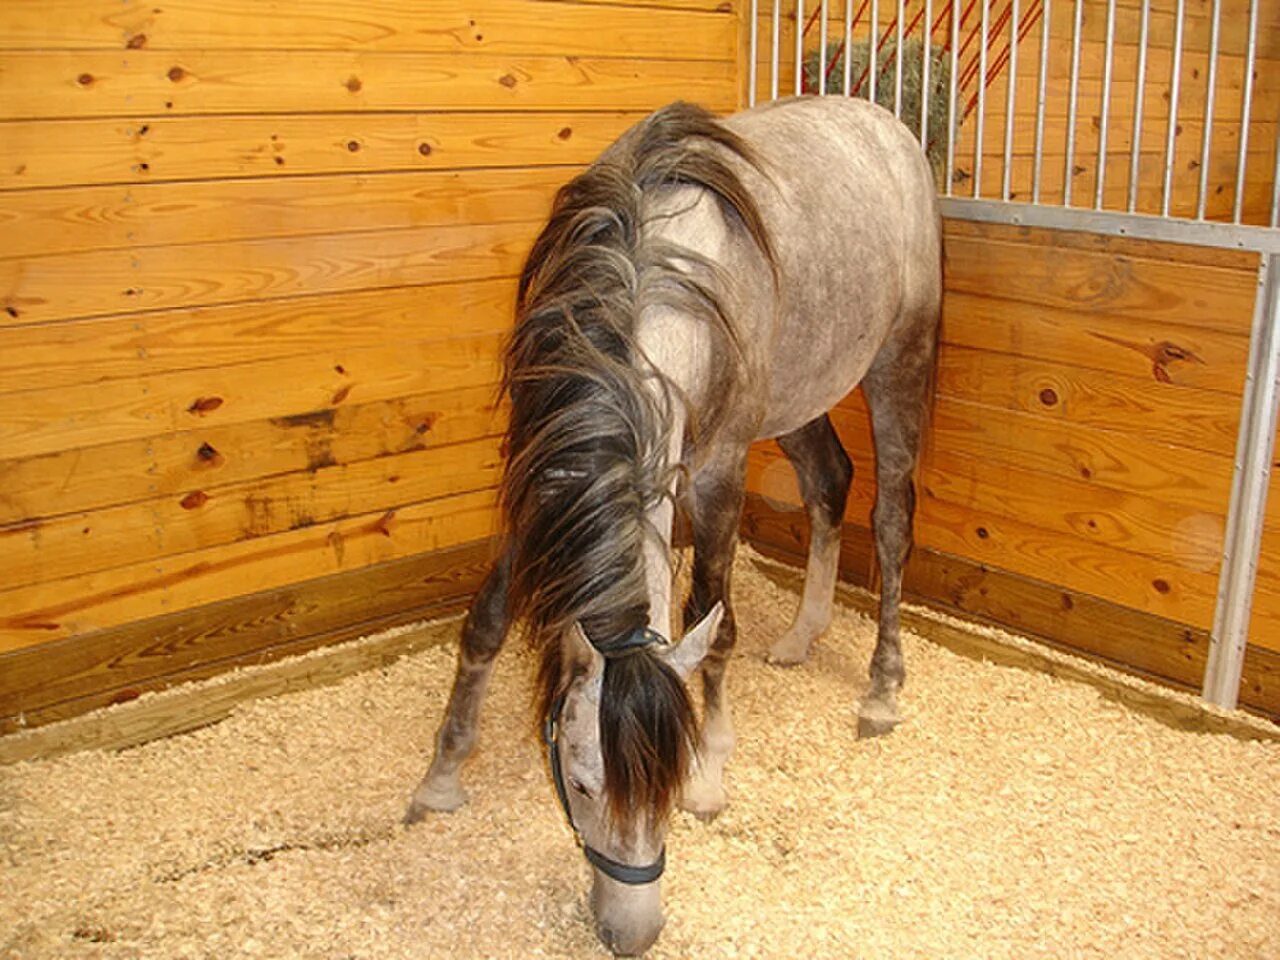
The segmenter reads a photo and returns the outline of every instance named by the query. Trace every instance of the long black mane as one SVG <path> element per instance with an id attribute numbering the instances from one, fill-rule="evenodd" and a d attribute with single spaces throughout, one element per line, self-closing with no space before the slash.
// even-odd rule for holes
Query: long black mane
<path id="1" fill-rule="evenodd" d="M 650 619 L 643 555 L 647 514 L 670 490 L 674 465 L 665 462 L 679 391 L 641 355 L 634 336 L 642 307 L 665 302 L 712 329 L 727 355 L 737 343 L 716 286 L 714 266 L 696 252 L 646 237 L 642 218 L 647 198 L 676 184 L 701 187 L 719 200 L 726 223 L 750 236 L 772 263 L 767 237 L 756 207 L 734 168 L 735 160 L 756 165 L 749 147 L 705 110 L 680 102 L 655 113 L 622 136 L 596 163 L 559 191 L 548 223 L 534 245 L 520 279 L 516 323 L 505 357 L 504 386 L 512 402 L 501 503 L 513 557 L 509 600 L 540 654 L 539 719 L 568 684 L 559 644 L 577 621 L 593 644 L 607 655 L 600 716 L 606 792 L 616 821 L 625 822 L 638 815 L 665 816 L 687 773 L 696 721 L 684 685 L 650 649 L 613 658 L 608 651 Z"/>

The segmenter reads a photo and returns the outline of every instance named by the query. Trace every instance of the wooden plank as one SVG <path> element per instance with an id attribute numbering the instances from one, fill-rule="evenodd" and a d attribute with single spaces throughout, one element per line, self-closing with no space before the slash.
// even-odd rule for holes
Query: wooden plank
<path id="1" fill-rule="evenodd" d="M 1159 500 L 1195 511 L 1220 516 L 1225 515 L 1231 475 L 1230 459 L 1184 448 L 1175 448 L 1141 438 L 1121 436 L 1060 421 L 1051 421 L 1017 412 L 972 404 L 945 396 L 937 398 L 929 433 L 926 437 L 927 448 L 1001 464 Z M 865 416 L 842 405 L 832 413 L 833 422 L 857 421 Z"/>
<path id="2" fill-rule="evenodd" d="M 781 510 L 789 509 L 804 513 L 795 473 L 789 462 L 774 441 L 754 445 L 748 453 L 747 489 L 763 497 Z M 874 462 L 870 447 L 864 450 L 848 448 L 855 467 L 854 480 L 844 516 L 848 522 L 868 524 L 874 501 Z"/>
<path id="3" fill-rule="evenodd" d="M 1223 397 L 1240 397 L 1247 365 L 1248 339 L 1243 336 L 1161 321 L 1147 321 L 1099 312 L 1031 305 L 989 296 L 948 290 L 943 299 L 942 341 L 946 347 L 991 350 L 1015 356 L 1087 368 L 1104 374 L 1158 381 L 1203 392 L 1220 391 Z"/>
<path id="4" fill-rule="evenodd" d="M 701 60 L 688 60 L 439 53 L 402 54 L 343 50 L 307 52 L 191 49 L 171 52 L 140 50 L 121 52 L 43 50 L 0 52 L 0 120 L 66 118 L 204 115 L 453 110 L 463 103 L 471 110 L 650 110 L 683 97 L 717 111 L 732 111 L 737 100 L 732 44 L 707 50 Z"/>
<path id="5" fill-rule="evenodd" d="M 1220 564 L 1224 523 L 1223 517 L 1172 505 L 1160 499 L 1121 492 L 1076 479 L 1061 478 L 936 447 L 921 467 L 918 490 L 923 500 L 942 500 L 954 508 L 1026 523 L 1052 533 L 1143 556 L 1163 565 L 1182 567 L 1216 576 Z"/>
<path id="6" fill-rule="evenodd" d="M 204 486 L 170 497 L 143 501 L 88 513 L 75 513 L 0 528 L 0 580 L 5 590 L 193 552 L 378 511 L 390 511 L 430 499 L 493 488 L 501 478 L 500 438 L 490 436 L 354 462 L 338 463 L 296 473 L 280 474 L 228 486 Z"/>
<path id="7" fill-rule="evenodd" d="M 0 190 L 107 184 L 135 184 L 161 181 L 434 170 L 473 167 L 523 167 L 545 164 L 584 164 L 590 162 L 645 112 L 557 112 L 360 114 L 351 112 L 319 116 L 246 116 L 203 118 L 152 117 L 143 119 L 22 121 L 5 124 L 5 158 L 0 163 Z"/>
<path id="8" fill-rule="evenodd" d="M 458 0 L 433 0 L 429 8 L 408 7 L 400 0 L 365 0 L 357 7 L 335 0 L 278 0 L 266 6 L 252 0 L 220 0 L 215 5 L 194 0 L 175 0 L 160 6 L 146 0 L 125 0 L 107 7 L 76 0 L 8 0 L 0 9 L 0 34 L 7 49 L 223 50 L 380 51 L 407 53 L 488 53 L 704 59 L 713 50 L 723 59 L 732 51 L 732 21 L 727 15 L 707 15 L 713 4 L 691 11 L 678 6 L 656 13 L 650 5 L 596 7 L 578 4 L 558 4 L 553 11 L 526 0 L 487 0 L 481 7 Z"/>
<path id="9" fill-rule="evenodd" d="M 0 394 L 90 384 L 324 352 L 337 352 L 396 343 L 450 338 L 458 335 L 501 334 L 511 327 L 517 282 L 513 277 L 356 291 L 101 317 L 51 324 L 16 325 L 4 332 L 6 351 L 0 351 Z"/>
<path id="10" fill-rule="evenodd" d="M 309 237 L 202 243 L 76 253 L 0 261 L 0 327 L 101 315 L 198 306 L 235 301 L 257 301 L 297 295 L 506 277 L 518 273 L 542 222 L 422 227 Z"/>
<path id="11" fill-rule="evenodd" d="M 0 653 L 102 630 L 259 591 L 276 588 L 409 555 L 436 550 L 493 535 L 496 520 L 494 491 L 482 491 L 447 497 L 384 512 L 350 517 L 342 520 L 188 554 L 4 592 L 0 616 Z"/>
<path id="12" fill-rule="evenodd" d="M 1108 547 L 1101 543 L 1041 528 L 1029 522 L 980 511 L 971 504 L 959 506 L 942 500 L 926 499 L 919 504 L 914 526 L 917 542 L 929 548 L 1042 581 L 1056 583 L 1070 589 L 1159 616 L 1206 629 L 1212 626 L 1218 576 Z"/>
<path id="13" fill-rule="evenodd" d="M 53 454 L 15 461 L 0 460 L 0 523 L 18 526 L 69 513 L 93 511 L 119 504 L 160 497 L 180 497 L 194 489 L 245 482 L 257 478 L 398 454 L 497 432 L 505 426 L 505 409 L 492 407 L 499 393 L 496 383 L 450 387 L 431 393 L 429 383 L 406 388 L 406 393 L 365 403 L 355 402 L 222 425 L 196 425 L 179 432 L 95 446 L 74 447 Z"/>
<path id="14" fill-rule="evenodd" d="M 0 396 L 0 435 L 4 435 L 6 457 L 12 461 L 43 454 L 232 423 L 305 414 L 353 403 L 491 383 L 498 377 L 500 336 L 483 335 L 442 341 L 423 341 L 278 359 L 207 370 L 196 370 L 45 391 L 27 391 Z"/>
<path id="15" fill-rule="evenodd" d="M 30 257 L 95 250 L 157 246 L 207 240 L 227 241 L 419 227 L 540 220 L 548 215 L 555 190 L 578 172 L 577 165 L 512 169 L 477 169 L 371 174 L 324 175 L 306 178 L 272 177 L 255 180 L 208 181 L 41 189 L 9 193 L 0 207 L 0 257 Z"/>
<path id="16" fill-rule="evenodd" d="M 1099 373 L 1087 369 L 978 350 L 953 347 L 940 352 L 937 390 L 959 399 L 1055 419 L 1230 457 L 1234 457 L 1240 410 L 1239 398 L 1227 394 L 1184 388 L 1150 377 L 1139 379 Z"/>
<path id="17" fill-rule="evenodd" d="M 1084 653 L 1117 668 L 1188 689 L 1199 690 L 1208 644 L 1207 632 L 1130 609 L 1047 582 L 1031 580 L 918 546 L 908 563 L 906 589 L 909 598 L 951 613 L 1043 640 L 1074 653 Z M 1247 650 L 1241 705 L 1280 718 L 1280 655 L 1251 645 Z M 742 536 L 759 549 L 781 541 L 796 557 L 795 541 L 776 535 L 787 522 L 760 499 L 749 495 L 743 519 Z M 860 554 L 868 561 L 871 555 L 870 532 L 849 524 L 844 531 L 842 556 Z"/>
<path id="18" fill-rule="evenodd" d="M 258 664 L 408 622 L 461 605 L 478 586 L 493 557 L 495 546 L 491 541 L 479 541 L 247 595 L 0 656 L 0 731 L 10 732 L 136 699 L 138 695 L 221 673 L 237 665 Z M 14 741 L 0 740 L 0 755 Z"/>
<path id="19" fill-rule="evenodd" d="M 1105 255 L 1072 249 L 1049 249 L 1026 244 L 974 240 L 953 234 L 946 240 L 945 288 L 984 296 L 997 290 L 1002 298 L 1056 308 L 1134 317 L 1147 321 L 1166 321 L 1247 336 L 1254 303 L 1256 278 L 1238 270 Z"/>

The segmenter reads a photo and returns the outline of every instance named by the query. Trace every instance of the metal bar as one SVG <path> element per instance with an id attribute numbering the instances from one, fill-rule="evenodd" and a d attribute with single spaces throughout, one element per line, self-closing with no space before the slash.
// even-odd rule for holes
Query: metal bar
<path id="1" fill-rule="evenodd" d="M 794 94 L 799 95 L 803 93 L 803 52 L 805 28 L 804 21 L 804 0 L 796 0 L 796 18 Z"/>
<path id="2" fill-rule="evenodd" d="M 1050 43 L 1051 17 L 1051 0 L 1043 0 L 1041 10 L 1041 33 L 1040 56 L 1037 84 L 1037 95 L 1032 184 L 1032 203 L 1039 203 L 1041 186 L 1047 82 L 1047 73 Z"/>
<path id="3" fill-rule="evenodd" d="M 1204 698 L 1227 709 L 1236 707 L 1249 626 L 1252 598 L 1262 537 L 1276 427 L 1280 372 L 1280 257 L 1266 255 L 1261 266 L 1238 439 L 1214 621 L 1202 690 Z"/>
<path id="4" fill-rule="evenodd" d="M 750 0 L 750 42 L 748 105 L 753 107 L 757 101 L 756 89 L 758 69 L 757 65 L 758 49 L 758 18 L 759 12 L 758 8 L 759 0 Z"/>
<path id="5" fill-rule="evenodd" d="M 977 108 L 974 131 L 975 147 L 973 178 L 973 198 L 981 197 L 982 158 L 985 110 L 985 98 L 987 63 L 989 0 L 981 0 L 980 17 L 980 41 L 977 98 Z"/>
<path id="6" fill-rule="evenodd" d="M 942 215 L 951 219 L 1093 233 L 1207 247 L 1253 251 L 1280 256 L 1280 231 L 1265 227 L 1162 217 L 1152 214 L 1105 211 L 989 199 L 981 200 L 955 196 L 939 198 Z"/>
<path id="7" fill-rule="evenodd" d="M 774 0 L 772 14 L 771 67 L 771 99 L 776 100 L 779 96 L 780 52 L 780 11 L 783 0 Z"/>
<path id="8" fill-rule="evenodd" d="M 824 96 L 826 92 L 826 71 L 828 40 L 828 0 L 821 0 L 820 7 L 819 44 L 820 53 L 817 60 L 819 73 L 818 80 L 818 93 Z"/>
<path id="9" fill-rule="evenodd" d="M 1168 216 L 1170 207 L 1176 142 L 1180 86 L 1180 78 L 1184 23 L 1185 0 L 1177 0 L 1175 11 L 1175 28 L 1173 44 L 1170 89 L 1170 105 L 1168 117 L 1161 203 L 1161 216 Z"/>
<path id="10" fill-rule="evenodd" d="M 877 97 L 879 29 L 879 0 L 871 0 L 870 11 L 868 60 L 868 99 L 872 102 L 878 102 Z"/>
<path id="11" fill-rule="evenodd" d="M 1067 126 L 1065 144 L 1065 165 L 1064 174 L 1063 205 L 1069 207 L 1071 203 L 1074 169 L 1074 153 L 1077 116 L 1082 34 L 1083 0 L 1075 0 L 1073 26 Z"/>
<path id="12" fill-rule="evenodd" d="M 925 0 L 922 36 L 920 99 L 920 143 L 927 153 L 929 143 L 928 125 L 931 94 L 930 78 L 932 53 L 932 0 Z"/>
<path id="13" fill-rule="evenodd" d="M 1018 33 L 1020 18 L 1019 0 L 1012 0 L 1011 10 L 1010 33 L 1011 40 L 1009 44 L 1006 82 L 1007 86 L 1001 197 L 1004 201 L 1010 199 L 1011 187 L 1017 70 L 1017 59 L 1019 39 Z"/>
<path id="14" fill-rule="evenodd" d="M 851 74 L 853 31 L 853 0 L 846 0 L 844 26 L 843 49 L 843 82 L 842 91 L 845 98 L 851 95 Z"/>
<path id="15" fill-rule="evenodd" d="M 1206 82 L 1206 98 L 1204 110 L 1196 215 L 1199 220 L 1205 219 L 1207 202 L 1209 169 L 1216 88 L 1216 75 L 1220 30 L 1220 0 L 1213 0 L 1211 11 L 1211 23 Z"/>
<path id="16" fill-rule="evenodd" d="M 1140 174 L 1140 163 L 1143 116 L 1145 96 L 1146 70 L 1150 14 L 1150 0 L 1142 0 L 1140 15 L 1139 35 L 1135 81 L 1135 94 L 1128 187 L 1127 210 L 1131 213 L 1136 211 Z"/>
<path id="17" fill-rule="evenodd" d="M 959 0 L 951 0 L 950 67 L 948 85 L 947 139 L 945 163 L 945 196 L 952 196 L 954 184 L 955 136 L 957 121 L 956 110 L 959 34 L 960 20 Z"/>
<path id="18" fill-rule="evenodd" d="M 896 17 L 894 86 L 894 110 L 895 116 L 901 119 L 902 115 L 903 73 L 903 52 L 905 13 L 905 0 L 897 0 Z"/>
<path id="19" fill-rule="evenodd" d="M 1245 179 L 1252 99 L 1254 86 L 1254 72 L 1257 36 L 1258 5 L 1256 0 L 1251 0 L 1249 10 L 1249 20 L 1243 94 L 1241 111 L 1235 192 L 1233 207 L 1233 222 L 1239 224 L 1242 218 Z"/>
<path id="20" fill-rule="evenodd" d="M 1098 152 L 1096 167 L 1094 209 L 1103 209 L 1105 182 L 1107 140 L 1108 142 L 1109 116 L 1114 50 L 1116 0 L 1108 0 L 1104 52 L 1104 63 L 1099 124 Z"/>

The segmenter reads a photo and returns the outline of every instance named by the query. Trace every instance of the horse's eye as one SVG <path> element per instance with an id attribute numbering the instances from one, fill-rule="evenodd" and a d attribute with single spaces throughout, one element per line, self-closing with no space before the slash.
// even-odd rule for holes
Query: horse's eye
<path id="1" fill-rule="evenodd" d="M 575 778 L 568 778 L 569 786 L 576 792 L 588 800 L 592 799 L 592 794 L 582 783 Z"/>

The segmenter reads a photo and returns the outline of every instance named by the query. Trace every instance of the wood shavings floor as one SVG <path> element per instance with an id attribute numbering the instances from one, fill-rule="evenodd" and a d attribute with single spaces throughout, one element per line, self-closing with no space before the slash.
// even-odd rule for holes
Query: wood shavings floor
<path id="1" fill-rule="evenodd" d="M 874 635 L 873 624 L 845 609 L 807 666 L 785 671 L 762 662 L 797 601 L 742 556 L 735 584 L 742 635 L 729 680 L 740 741 L 728 775 L 732 807 L 710 826 L 680 814 L 673 828 L 664 896 L 669 922 L 651 957 L 1084 958 L 1276 958 L 1280 946 L 1280 744 L 1180 732 L 1116 707 L 1090 687 L 965 659 L 912 636 L 905 639 L 909 675 L 902 726 L 889 738 L 859 742 L 854 711 Z M 398 824 L 411 790 L 420 777 L 452 674 L 453 649 L 430 650 L 333 686 L 251 703 L 215 727 L 116 754 L 94 752 L 0 769 L 0 851 L 3 855 L 0 956 L 7 958 L 391 958 L 604 956 L 587 921 L 585 867 L 561 820 L 527 716 L 529 657 L 513 648 L 502 657 L 484 715 L 480 745 L 467 771 L 471 805 L 407 830 Z"/>

